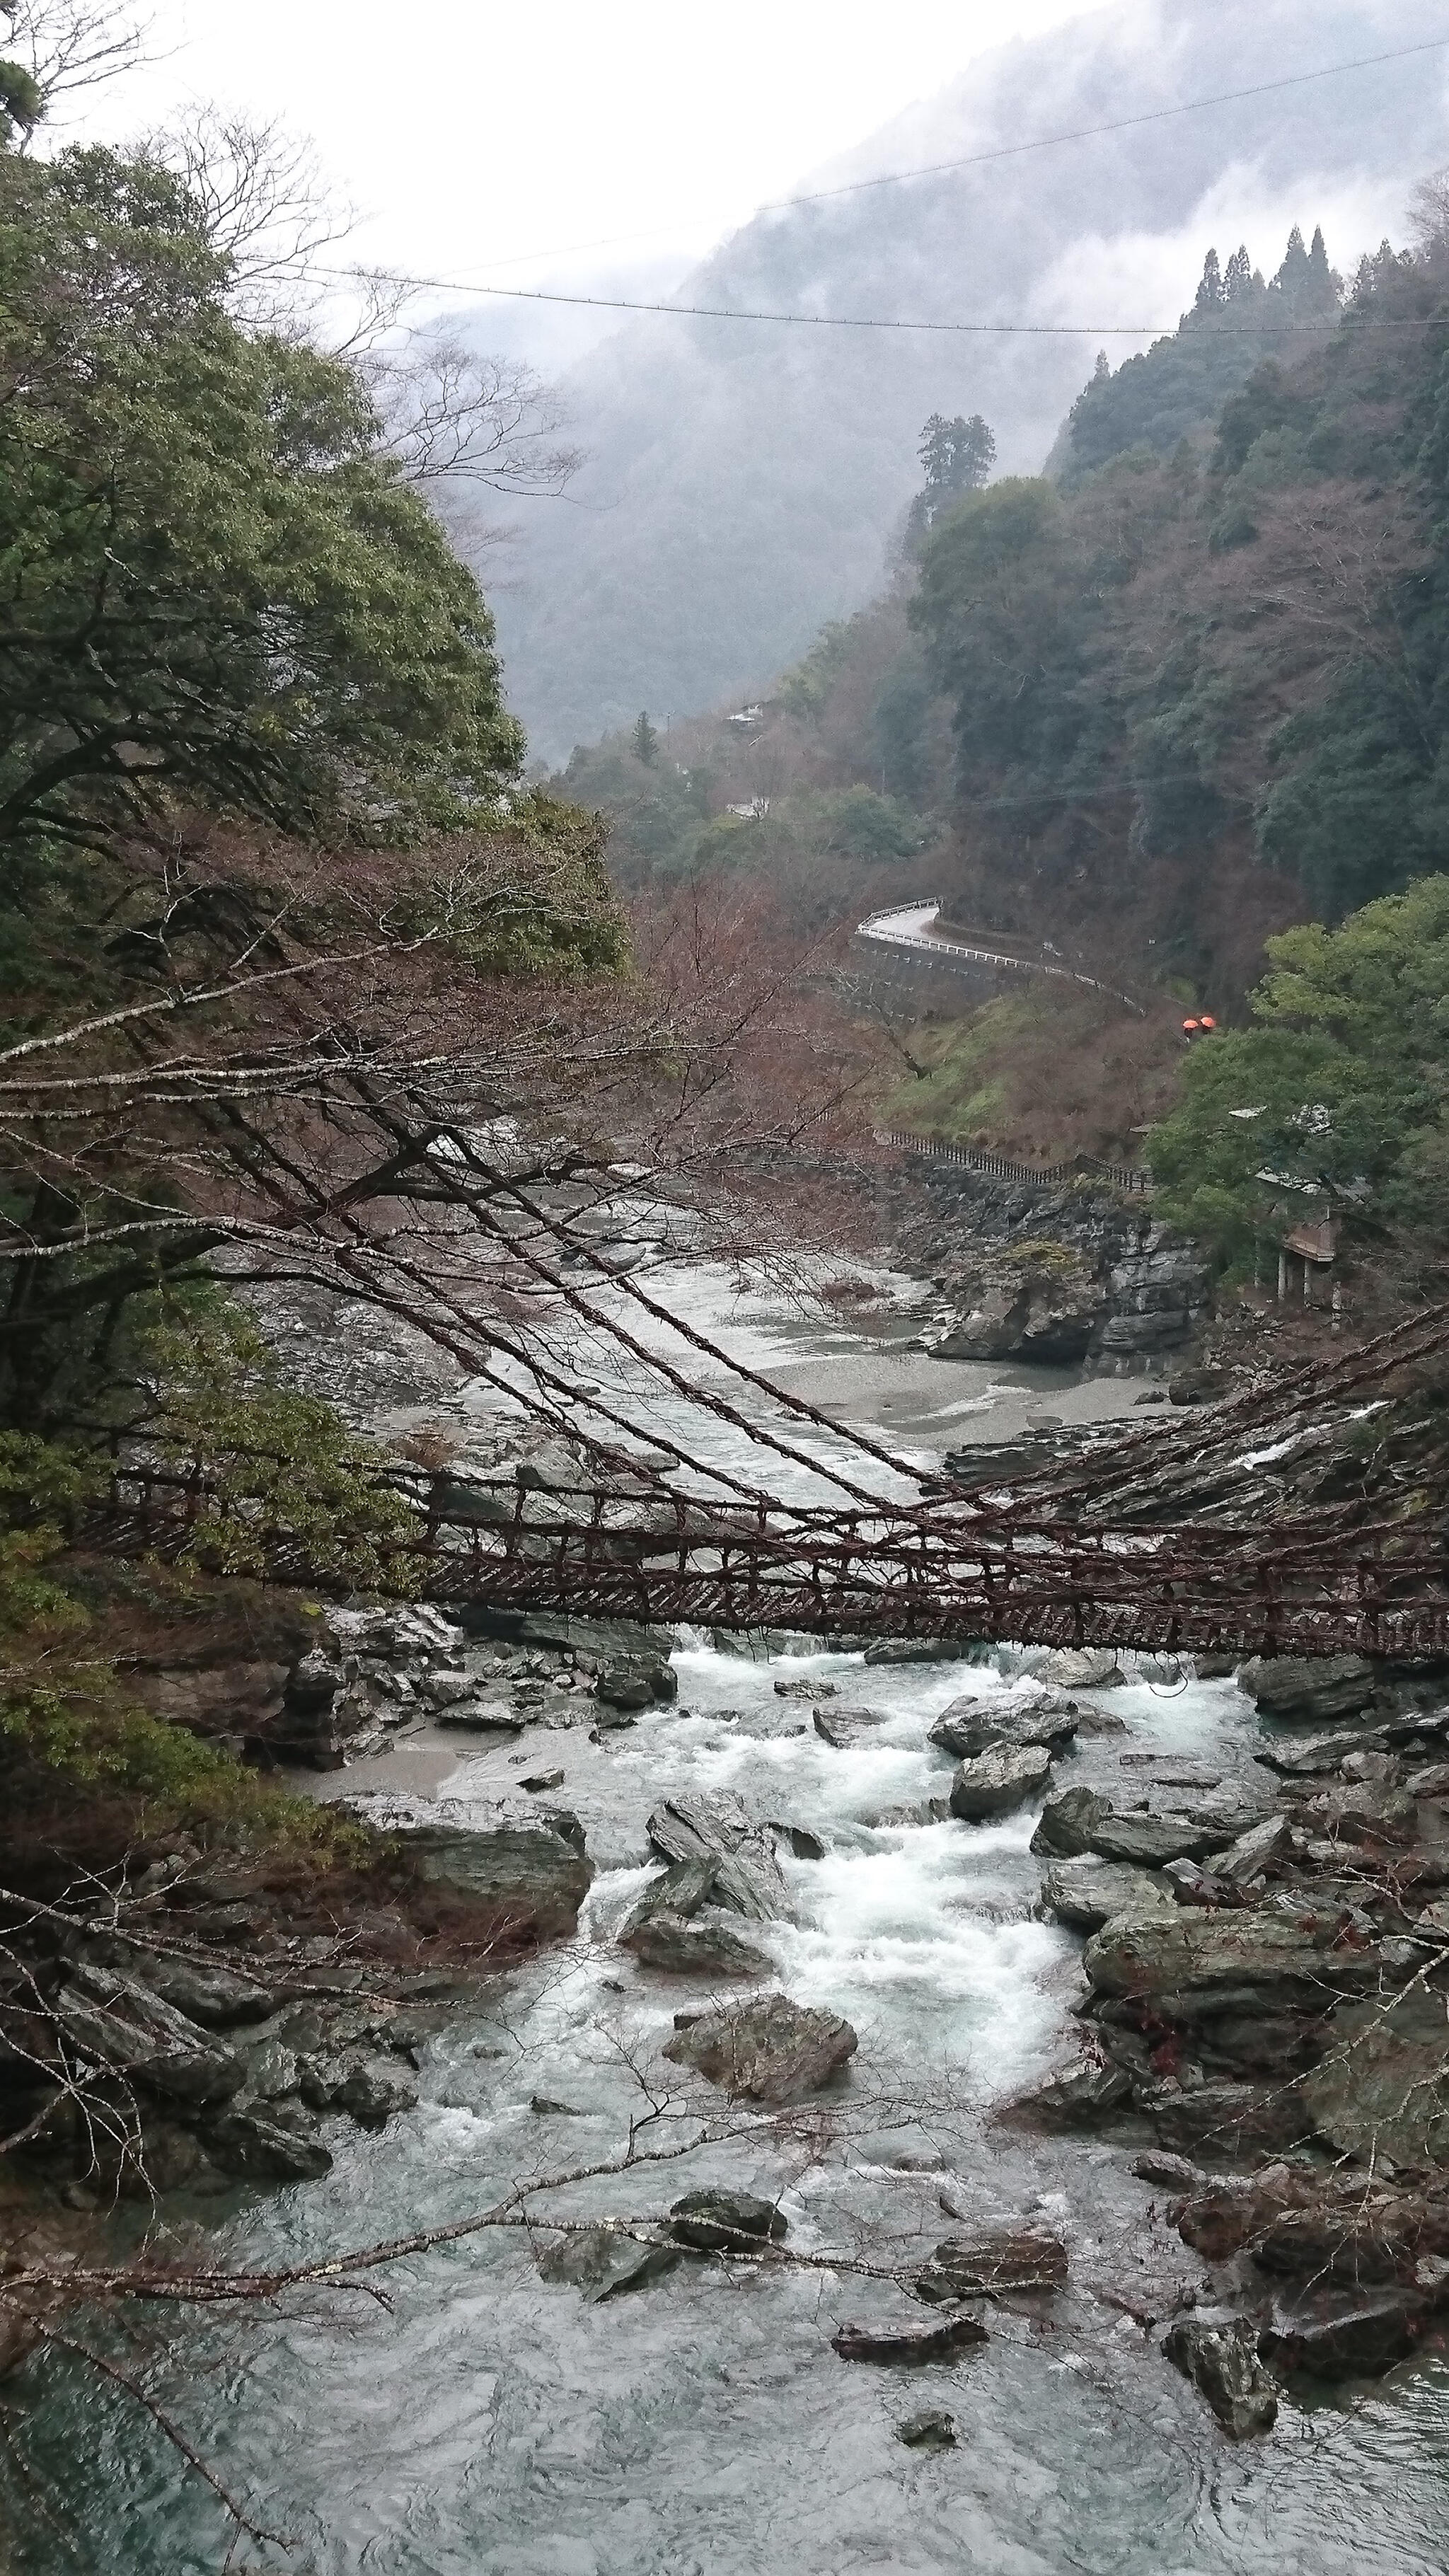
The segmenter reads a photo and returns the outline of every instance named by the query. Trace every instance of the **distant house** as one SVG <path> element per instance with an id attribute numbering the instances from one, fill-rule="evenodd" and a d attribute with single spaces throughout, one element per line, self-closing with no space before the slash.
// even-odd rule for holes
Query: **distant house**
<path id="1" fill-rule="evenodd" d="M 764 796 L 758 796 L 748 801 L 726 804 L 725 813 L 743 820 L 759 821 L 768 815 L 770 799 Z"/>
<path id="2" fill-rule="evenodd" d="M 730 724 L 746 728 L 753 728 L 762 722 L 764 713 L 763 705 L 753 703 L 730 715 L 727 720 Z"/>

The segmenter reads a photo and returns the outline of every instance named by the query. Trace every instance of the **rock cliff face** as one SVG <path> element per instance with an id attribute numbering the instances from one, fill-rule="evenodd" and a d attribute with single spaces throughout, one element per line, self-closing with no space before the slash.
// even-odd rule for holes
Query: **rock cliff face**
<path id="1" fill-rule="evenodd" d="M 941 1356 L 984 1360 L 1010 1357 L 1093 1367 L 1104 1373 L 1125 1374 L 1151 1367 L 1189 1343 L 1211 1310 L 1210 1278 L 1199 1250 L 1152 1216 L 1150 1207 L 1109 1195 L 1004 1182 L 952 1165 L 923 1162 L 915 1169 L 876 1178 L 875 1202 L 897 1257 L 930 1276 L 959 1316 L 937 1347 Z"/>

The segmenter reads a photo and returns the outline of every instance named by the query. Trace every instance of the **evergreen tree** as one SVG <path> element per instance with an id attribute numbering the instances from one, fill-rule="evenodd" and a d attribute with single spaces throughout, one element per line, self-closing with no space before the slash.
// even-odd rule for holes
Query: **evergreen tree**
<path id="1" fill-rule="evenodd" d="M 950 418 L 934 412 L 923 427 L 918 453 L 925 475 L 925 488 L 913 503 L 908 524 L 908 544 L 918 543 L 948 508 L 965 494 L 983 488 L 996 458 L 996 442 L 989 426 L 980 414 Z"/>
<path id="2" fill-rule="evenodd" d="M 657 732 L 650 722 L 647 712 L 641 711 L 633 730 L 633 746 L 636 757 L 645 767 L 652 767 L 657 760 L 658 741 Z"/>
<path id="3" fill-rule="evenodd" d="M 1241 245 L 1230 258 L 1223 276 L 1224 299 L 1230 302 L 1252 290 L 1253 275 L 1250 258 L 1245 246 Z M 1315 237 L 1321 242 L 1321 234 Z"/>
<path id="4" fill-rule="evenodd" d="M 1195 308 L 1198 313 L 1210 313 L 1220 309 L 1225 299 L 1218 257 L 1215 248 L 1209 248 L 1205 258 L 1202 278 L 1196 291 Z"/>

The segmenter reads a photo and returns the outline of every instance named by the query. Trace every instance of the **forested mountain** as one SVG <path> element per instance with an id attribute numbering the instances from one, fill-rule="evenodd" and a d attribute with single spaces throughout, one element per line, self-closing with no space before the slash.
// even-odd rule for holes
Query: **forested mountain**
<path id="1" fill-rule="evenodd" d="M 915 482 L 915 442 L 930 413 L 986 416 L 1006 474 L 1036 473 L 1093 363 L 1096 339 L 855 332 L 656 318 L 636 320 L 576 369 L 567 387 L 574 433 L 591 458 L 563 508 L 533 511 L 497 607 L 510 701 L 548 758 L 649 711 L 704 707 L 754 687 L 801 656 L 820 627 L 877 594 Z M 1442 58 L 1429 55 L 1055 148 L 760 215 L 680 286 L 680 301 L 789 311 L 1053 325 L 1171 324 L 1189 297 L 1208 241 L 1228 260 L 1242 239 L 1261 250 L 1321 223 L 1330 258 L 1341 264 L 1400 223 L 1411 181 L 1449 158 Z M 1437 36 L 1444 22 L 1427 0 L 1122 1 L 1039 39 L 1008 45 L 823 176 L 822 185 L 1081 130 Z M 1219 331 L 1215 358 L 1241 346 Z M 1111 340 L 1114 365 L 1132 343 Z"/>
<path id="2" fill-rule="evenodd" d="M 1443 532 L 1449 497 L 1449 243 L 1442 188 L 1421 195 L 1418 248 L 1362 259 L 1333 332 L 1296 340 L 1298 363 L 1260 357 L 1246 383 L 1214 405 L 1197 356 L 1230 292 L 1215 254 L 1182 330 L 1088 390 L 1064 428 L 1065 480 L 1009 475 L 938 512 L 876 606 L 829 627 L 756 712 L 676 726 L 645 764 L 628 738 L 573 755 L 568 790 L 615 816 L 615 867 L 628 882 L 735 864 L 763 873 L 822 920 L 894 889 L 942 892 L 980 924 L 1127 960 L 1142 990 L 1178 979 L 1231 1012 L 1259 971 L 1262 938 L 1297 918 L 1334 919 L 1449 862 L 1441 787 L 1449 635 Z M 1337 297 L 1320 255 L 1292 240 L 1283 265 L 1312 295 Z M 1275 293 L 1234 253 L 1227 272 L 1248 299 Z M 1089 471 L 1080 454 L 1083 427 L 1105 459 Z"/>

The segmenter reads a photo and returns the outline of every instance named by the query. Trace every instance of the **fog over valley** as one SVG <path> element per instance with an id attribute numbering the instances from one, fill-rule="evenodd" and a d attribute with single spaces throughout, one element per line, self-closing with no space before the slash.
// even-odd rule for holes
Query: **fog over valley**
<path id="1" fill-rule="evenodd" d="M 562 504 L 535 503 L 511 515 L 511 543 L 485 557 L 510 696 L 537 756 L 551 761 L 637 714 L 699 709 L 763 684 L 805 650 L 823 622 L 859 606 L 880 588 L 906 503 L 919 481 L 916 440 L 929 413 L 984 412 L 998 439 L 997 473 L 1037 473 L 1101 346 L 1115 367 L 1190 304 L 1206 247 L 1247 248 L 1271 276 L 1292 226 L 1323 227 L 1332 261 L 1348 274 L 1385 233 L 1401 240 L 1407 192 L 1446 152 L 1443 57 L 1402 60 L 1003 160 L 760 213 L 673 287 L 671 300 L 791 313 L 1092 326 L 1079 337 L 960 337 L 637 316 L 597 343 L 559 378 L 584 464 Z M 1128 0 L 991 54 L 800 185 L 802 191 L 1076 131 L 1431 39 L 1443 25 L 1431 0 Z M 556 363 L 565 308 L 496 305 L 481 298 L 455 316 L 477 346 L 525 351 L 545 370 Z M 634 270 L 583 278 L 588 293 L 659 295 L 660 259 Z M 1106 336 L 1109 325 L 1149 325 L 1143 337 Z"/>

